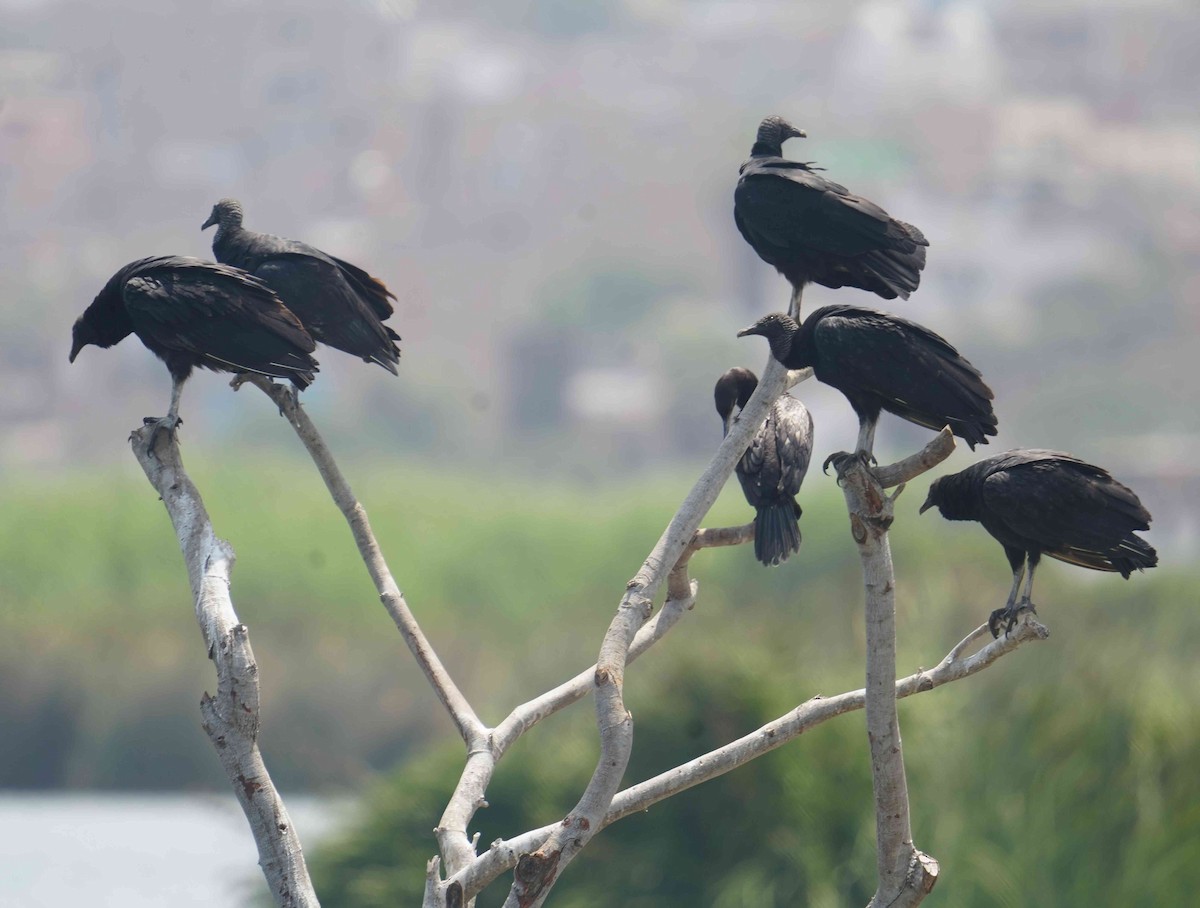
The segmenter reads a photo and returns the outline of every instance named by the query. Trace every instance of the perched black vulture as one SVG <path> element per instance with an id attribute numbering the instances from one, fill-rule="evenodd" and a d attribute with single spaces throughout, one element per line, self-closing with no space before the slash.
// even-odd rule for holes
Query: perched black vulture
<path id="1" fill-rule="evenodd" d="M 299 241 L 247 230 L 242 226 L 243 214 L 241 203 L 233 199 L 218 200 L 201 230 L 217 224 L 212 246 L 216 260 L 247 270 L 268 284 L 292 310 L 315 340 L 379 365 L 396 375 L 400 352 L 396 343 L 401 337 L 383 323 L 394 311 L 389 299 L 396 298 L 382 282 L 356 266 Z"/>
<path id="2" fill-rule="evenodd" d="M 937 430 L 947 425 L 973 448 L 997 433 L 997 421 L 991 403 L 993 395 L 979 372 L 942 337 L 915 323 L 869 308 L 835 305 L 816 310 L 800 325 L 784 314 L 769 314 L 737 335 L 761 335 L 768 338 L 773 356 L 789 369 L 812 367 L 818 380 L 843 392 L 859 417 L 860 429 L 856 452 L 865 459 L 872 457 L 874 430 L 882 409 L 916 424 Z"/>
<path id="3" fill-rule="evenodd" d="M 316 345 L 299 321 L 266 284 L 239 269 L 184 256 L 157 256 L 134 261 L 118 271 L 74 324 L 70 362 L 90 343 L 107 349 L 133 333 L 166 364 L 174 382 L 168 416 L 158 421 L 160 428 L 173 432 L 179 423 L 178 412 L 183 384 L 197 366 L 217 371 L 246 372 L 290 380 L 301 390 L 312 382 L 319 365 L 311 355 Z"/>
<path id="4" fill-rule="evenodd" d="M 918 286 L 926 258 L 927 241 L 919 229 L 889 216 L 882 208 L 816 173 L 812 162 L 793 161 L 782 157 L 782 144 L 789 138 L 806 135 L 777 115 L 762 120 L 749 159 L 742 166 L 734 197 L 734 219 L 741 234 L 763 260 L 775 267 L 794 286 L 790 314 L 798 319 L 803 285 L 811 281 L 830 288 L 854 287 L 873 292 L 886 299 L 907 298 Z"/>
<path id="5" fill-rule="evenodd" d="M 795 499 L 805 476 L 811 457 L 813 441 L 813 422 L 807 407 L 786 393 L 777 400 L 735 469 L 747 502 L 756 509 L 754 547 L 756 558 L 766 566 L 779 564 L 800 548 L 801 536 L 798 525 L 801 509 Z M 714 400 L 726 434 L 736 415 L 745 405 L 759 382 L 754 372 L 743 368 L 732 368 L 719 378 L 714 389 Z"/>
<path id="6" fill-rule="evenodd" d="M 1133 491 L 1112 478 L 1107 471 L 1067 454 L 1045 450 L 1013 450 L 985 459 L 957 473 L 935 479 L 920 513 L 936 506 L 946 520 L 977 520 L 1003 547 L 1013 572 L 1013 584 L 1005 607 L 992 612 L 987 624 L 995 638 L 1001 626 L 1010 632 L 1021 609 L 1032 609 L 1031 592 L 1034 572 L 1042 555 L 1094 570 L 1119 573 L 1127 580 L 1133 571 L 1157 566 L 1157 551 L 1134 532 L 1148 529 L 1152 518 Z M 1017 601 L 1018 588 L 1029 565 L 1023 596 Z"/>

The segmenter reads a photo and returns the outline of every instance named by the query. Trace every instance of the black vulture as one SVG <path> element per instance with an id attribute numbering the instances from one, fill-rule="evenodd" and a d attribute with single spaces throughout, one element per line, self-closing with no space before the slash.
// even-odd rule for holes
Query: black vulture
<path id="1" fill-rule="evenodd" d="M 997 421 L 992 408 L 992 393 L 976 369 L 939 335 L 913 322 L 870 308 L 835 305 L 818 308 L 800 326 L 788 315 L 772 313 L 739 332 L 737 336 L 758 335 L 768 338 L 773 356 L 790 370 L 812 366 L 816 379 L 843 392 L 861 421 L 856 453 L 866 461 L 872 457 L 874 431 L 882 409 L 922 426 L 937 430 L 947 425 L 971 446 L 987 442 L 987 436 L 997 434 Z"/>
<path id="2" fill-rule="evenodd" d="M 807 409 L 800 401 L 784 393 L 776 402 L 736 466 L 736 472 L 747 502 L 756 509 L 754 547 L 756 558 L 765 566 L 777 565 L 799 549 L 801 537 L 798 525 L 801 509 L 795 499 L 805 476 L 811 457 L 813 441 L 813 421 Z M 757 376 L 748 369 L 734 368 L 725 372 L 718 380 L 714 389 L 714 401 L 726 435 L 736 415 L 746 404 L 758 384 Z"/>
<path id="3" fill-rule="evenodd" d="M 1070 455 L 1048 450 L 1018 449 L 987 458 L 955 474 L 940 477 L 932 483 L 920 513 L 936 506 L 946 520 L 976 520 L 1002 545 L 1013 572 L 1013 584 L 1005 607 L 992 612 L 987 625 L 996 638 L 1002 625 L 1010 632 L 1021 610 L 1034 608 L 1030 597 L 1034 572 L 1042 555 L 1098 571 L 1118 572 L 1127 580 L 1133 571 L 1157 566 L 1157 551 L 1134 532 L 1148 529 L 1152 518 L 1133 491 L 1112 478 L 1107 471 Z M 1017 601 L 1018 588 L 1028 566 L 1023 596 Z"/>
<path id="4" fill-rule="evenodd" d="M 84 346 L 112 347 L 132 332 L 166 364 L 174 382 L 168 416 L 158 421 L 158 428 L 173 432 L 180 422 L 178 412 L 183 384 L 195 367 L 238 373 L 246 372 L 291 380 L 299 390 L 309 386 L 319 368 L 312 355 L 316 345 L 299 321 L 265 283 L 236 268 L 183 256 L 157 256 L 137 260 L 118 270 L 75 323 L 69 361 L 73 362 Z"/>
<path id="5" fill-rule="evenodd" d="M 790 314 L 798 319 L 803 285 L 811 281 L 830 288 L 853 287 L 873 292 L 886 299 L 906 298 L 918 287 L 929 243 L 918 228 L 893 218 L 876 204 L 850 193 L 846 188 L 817 174 L 813 162 L 798 162 L 782 157 L 782 144 L 789 138 L 807 135 L 776 115 L 762 120 L 749 159 L 742 165 L 734 196 L 734 218 L 739 231 L 762 259 L 776 268 L 794 286 Z"/>
<path id="6" fill-rule="evenodd" d="M 301 242 L 244 229 L 242 204 L 228 197 L 217 202 L 201 230 L 217 225 L 212 247 L 216 260 L 244 269 L 267 283 L 297 316 L 315 340 L 381 366 L 395 375 L 399 359 L 398 335 L 382 322 L 395 311 L 389 300 L 396 298 L 382 282 L 358 267 Z"/>

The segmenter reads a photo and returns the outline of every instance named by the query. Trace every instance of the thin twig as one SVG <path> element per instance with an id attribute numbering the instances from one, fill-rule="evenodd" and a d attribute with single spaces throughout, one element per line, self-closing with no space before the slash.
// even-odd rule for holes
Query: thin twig
<path id="1" fill-rule="evenodd" d="M 259 726 L 259 678 L 246 627 L 239 621 L 229 595 L 230 574 L 236 556 L 228 542 L 216 536 L 199 493 L 184 470 L 177 443 L 169 434 L 147 426 L 134 430 L 130 437 L 133 452 L 170 516 L 188 572 L 198 622 L 219 680 L 215 697 L 205 694 L 201 702 L 202 724 L 214 746 L 252 831 L 258 850 L 260 864 L 276 904 L 282 908 L 318 908 L 297 833 L 266 768 L 257 741 Z"/>
<path id="2" fill-rule="evenodd" d="M 486 738 L 486 728 L 454 682 L 421 629 L 393 577 L 371 529 L 365 508 L 358 502 L 316 427 L 288 388 L 260 376 L 240 375 L 230 383 L 236 389 L 245 383 L 253 384 L 271 399 L 288 420 L 313 459 L 333 499 L 349 524 L 360 554 L 384 605 L 428 681 L 452 719 L 460 735 L 469 748 Z"/>

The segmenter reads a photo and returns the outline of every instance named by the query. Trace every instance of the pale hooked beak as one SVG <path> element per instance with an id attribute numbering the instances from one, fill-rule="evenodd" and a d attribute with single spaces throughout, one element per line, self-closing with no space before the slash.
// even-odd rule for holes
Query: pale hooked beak
<path id="1" fill-rule="evenodd" d="M 202 231 L 212 226 L 216 225 L 219 222 L 215 213 L 209 215 L 209 217 L 204 223 L 201 228 Z"/>
<path id="2" fill-rule="evenodd" d="M 919 515 L 924 513 L 935 506 L 935 504 L 932 499 L 932 492 L 924 503 L 919 509 Z"/>
<path id="3" fill-rule="evenodd" d="M 743 337 L 753 335 L 758 333 L 754 324 L 738 331 L 736 337 Z"/>

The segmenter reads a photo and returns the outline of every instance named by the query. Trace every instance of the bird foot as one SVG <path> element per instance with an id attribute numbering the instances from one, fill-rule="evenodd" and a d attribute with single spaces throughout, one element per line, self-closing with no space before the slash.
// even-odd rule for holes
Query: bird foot
<path id="1" fill-rule="evenodd" d="M 872 465 L 876 464 L 875 458 L 866 451 L 859 450 L 855 452 L 835 452 L 827 457 L 822 466 L 823 473 L 827 474 L 830 466 L 834 467 L 839 486 L 842 482 L 845 473 L 855 462 L 860 463 L 869 471 Z"/>
<path id="2" fill-rule="evenodd" d="M 1022 600 L 1017 603 L 1009 605 L 1004 608 L 993 611 L 989 617 L 987 624 L 989 630 L 994 638 L 998 638 L 1001 626 L 1003 626 L 1006 638 L 1016 625 L 1022 612 L 1027 612 L 1036 615 L 1036 608 L 1030 600 Z"/>
<path id="3" fill-rule="evenodd" d="M 178 427 L 182 425 L 182 419 L 177 416 L 173 417 L 169 416 L 161 418 L 153 417 L 144 417 L 143 426 L 154 426 L 147 440 L 147 449 L 152 451 L 156 444 L 160 432 L 166 432 L 170 441 L 178 443 Z"/>

